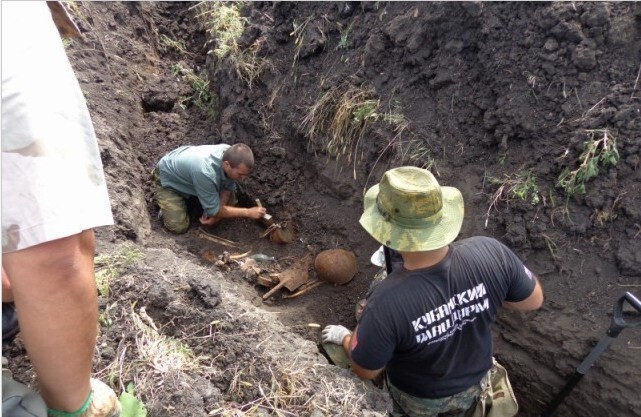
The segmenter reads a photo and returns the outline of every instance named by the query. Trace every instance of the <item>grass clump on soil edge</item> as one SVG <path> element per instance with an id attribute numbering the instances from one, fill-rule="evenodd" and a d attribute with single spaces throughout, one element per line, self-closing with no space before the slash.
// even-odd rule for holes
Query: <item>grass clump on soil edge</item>
<path id="1" fill-rule="evenodd" d="M 201 2 L 194 6 L 199 21 L 208 34 L 209 42 L 213 42 L 213 47 L 207 54 L 213 54 L 218 60 L 227 60 L 229 65 L 234 68 L 237 75 L 251 89 L 254 83 L 266 68 L 271 68 L 270 62 L 259 54 L 266 38 L 260 36 L 248 45 L 243 45 L 240 40 L 248 23 L 248 19 L 241 15 L 241 9 L 245 6 L 243 2 Z"/>
<path id="2" fill-rule="evenodd" d="M 370 172 L 388 150 L 392 149 L 399 164 L 415 165 L 428 169 L 432 167 L 433 163 L 429 147 L 409 130 L 409 122 L 402 112 L 400 102 L 394 101 L 386 109 L 372 87 L 367 85 L 357 86 L 344 84 L 327 89 L 308 109 L 299 127 L 309 141 L 308 146 L 313 149 L 320 149 L 334 159 L 344 159 L 353 166 L 353 179 L 357 177 L 356 168 L 363 158 L 364 141 L 374 142 L 374 128 L 378 125 L 393 133 L 379 154 Z"/>

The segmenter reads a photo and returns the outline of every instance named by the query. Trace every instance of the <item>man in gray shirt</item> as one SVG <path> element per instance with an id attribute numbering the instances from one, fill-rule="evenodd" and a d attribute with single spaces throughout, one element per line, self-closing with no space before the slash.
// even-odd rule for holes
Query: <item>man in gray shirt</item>
<path id="1" fill-rule="evenodd" d="M 227 144 L 179 147 L 165 155 L 159 162 L 153 173 L 156 186 L 156 199 L 162 211 L 163 225 L 170 231 L 177 234 L 186 232 L 189 227 L 189 218 L 185 199 L 194 196 L 198 197 L 204 213 L 200 218 L 200 223 L 204 225 L 213 225 L 223 218 L 240 217 L 259 219 L 266 213 L 266 209 L 262 207 L 240 208 L 230 204 L 231 195 L 236 189 L 236 181 L 243 181 L 248 177 L 254 165 L 253 153 L 247 145 L 240 143 L 231 146 Z"/>

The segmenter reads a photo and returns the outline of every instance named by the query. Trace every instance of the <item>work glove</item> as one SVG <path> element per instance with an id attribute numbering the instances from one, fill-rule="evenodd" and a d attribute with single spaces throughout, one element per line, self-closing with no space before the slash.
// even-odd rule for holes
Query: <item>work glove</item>
<path id="1" fill-rule="evenodd" d="M 78 414 L 78 417 L 121 417 L 121 405 L 114 391 L 108 386 L 97 379 L 91 378 L 91 386 L 92 394 L 89 405 L 82 413 Z M 70 415 L 73 413 L 65 413 L 55 410 L 49 409 L 49 416 Z"/>
<path id="2" fill-rule="evenodd" d="M 120 417 L 121 411 L 121 406 L 117 396 L 112 389 L 101 381 L 93 378 L 91 380 L 91 387 L 93 392 L 93 396 L 91 404 L 87 410 L 80 416 L 85 417 Z"/>
<path id="3" fill-rule="evenodd" d="M 326 343 L 333 343 L 338 345 L 342 345 L 345 337 L 351 334 L 351 333 L 348 329 L 341 325 L 327 325 L 322 331 L 322 341 Z"/>

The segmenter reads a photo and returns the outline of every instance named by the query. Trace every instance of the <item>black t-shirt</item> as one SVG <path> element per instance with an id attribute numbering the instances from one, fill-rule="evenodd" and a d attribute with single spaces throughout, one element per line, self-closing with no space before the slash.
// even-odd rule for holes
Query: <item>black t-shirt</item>
<path id="1" fill-rule="evenodd" d="M 456 394 L 479 382 L 492 365 L 492 337 L 490 327 L 503 301 L 518 302 L 530 297 L 535 287 L 535 278 L 512 251 L 495 239 L 484 237 L 474 237 L 452 243 L 445 259 L 435 266 L 413 271 L 397 268 L 377 287 L 369 298 L 358 327 L 358 337 L 351 355 L 353 362 L 366 369 L 373 370 L 385 367 L 391 383 L 410 395 L 426 398 L 440 398 Z"/>

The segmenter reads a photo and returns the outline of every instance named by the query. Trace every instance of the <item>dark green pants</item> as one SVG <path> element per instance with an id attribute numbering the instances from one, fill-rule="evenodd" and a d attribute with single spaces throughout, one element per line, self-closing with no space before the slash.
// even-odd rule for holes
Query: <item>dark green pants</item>
<path id="1" fill-rule="evenodd" d="M 185 199 L 179 194 L 172 190 L 161 185 L 158 169 L 156 167 L 153 172 L 153 177 L 156 188 L 155 193 L 155 198 L 157 203 L 162 211 L 162 216 L 161 220 L 166 229 L 173 233 L 179 234 L 184 233 L 189 229 L 190 221 L 187 209 L 187 205 Z"/>

